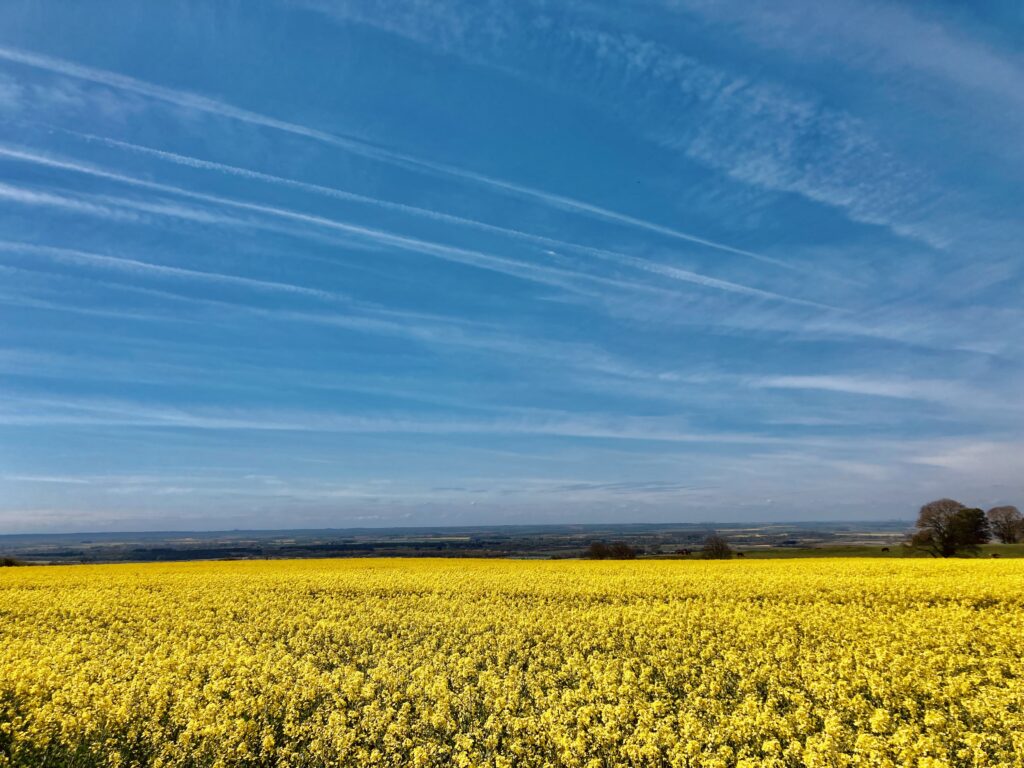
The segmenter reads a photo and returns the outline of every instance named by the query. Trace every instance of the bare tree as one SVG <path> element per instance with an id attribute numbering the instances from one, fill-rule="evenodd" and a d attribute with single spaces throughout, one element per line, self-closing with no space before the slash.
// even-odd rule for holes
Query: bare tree
<path id="1" fill-rule="evenodd" d="M 921 507 L 916 525 L 917 531 L 912 540 L 913 544 L 926 550 L 935 557 L 951 557 L 962 551 L 978 551 L 979 545 L 989 540 L 990 536 L 988 520 L 982 510 L 968 507 L 948 497 L 930 502 Z"/>
<path id="2" fill-rule="evenodd" d="M 729 559 L 733 557 L 734 552 L 726 539 L 722 536 L 716 533 L 708 536 L 705 540 L 702 551 L 702 557 L 705 559 Z"/>
<path id="3" fill-rule="evenodd" d="M 995 506 L 986 513 L 992 533 L 1003 543 L 1016 543 L 1024 538 L 1024 520 L 1019 509 L 1015 505 Z"/>

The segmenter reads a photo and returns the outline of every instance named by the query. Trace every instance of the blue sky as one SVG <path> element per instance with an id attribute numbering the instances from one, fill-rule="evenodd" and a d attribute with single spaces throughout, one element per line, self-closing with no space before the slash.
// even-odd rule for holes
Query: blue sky
<path id="1" fill-rule="evenodd" d="M 226 3 L 45 2 L 9 0 L 0 11 L 0 532 L 593 522 L 910 518 L 921 502 L 948 494 L 977 505 L 1024 502 L 1024 251 L 1024 17 L 1017 3 L 898 3 L 852 0 L 568 2 L 375 0 Z"/>

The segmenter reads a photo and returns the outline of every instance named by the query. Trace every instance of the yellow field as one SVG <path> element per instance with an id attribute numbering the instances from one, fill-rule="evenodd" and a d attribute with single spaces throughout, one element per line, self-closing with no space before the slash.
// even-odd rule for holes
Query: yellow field
<path id="1" fill-rule="evenodd" d="M 278 561 L 4 569 L 0 574 L 0 766 L 145 765 L 184 766 L 321 765 L 556 766 L 1023 766 L 1024 755 L 1024 561 L 822 560 L 746 562 L 539 562 L 431 560 Z"/>

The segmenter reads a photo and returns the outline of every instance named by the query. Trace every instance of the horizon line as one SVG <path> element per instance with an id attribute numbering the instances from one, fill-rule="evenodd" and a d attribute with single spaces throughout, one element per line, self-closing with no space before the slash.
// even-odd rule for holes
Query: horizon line
<path id="1" fill-rule="evenodd" d="M 913 519 L 893 518 L 873 519 L 852 518 L 848 519 L 824 520 L 731 521 L 592 523 L 583 522 L 571 523 L 537 523 L 479 524 L 451 525 L 367 526 L 313 528 L 265 528 L 126 530 L 45 531 L 21 533 L 0 533 L 0 539 L 19 537 L 48 536 L 78 536 L 231 534 L 315 533 L 362 531 L 382 532 L 387 531 L 427 531 L 540 528 L 578 528 L 681 527 L 704 528 L 719 526 L 748 526 L 823 525 L 827 526 L 869 524 L 904 524 L 913 525 Z"/>

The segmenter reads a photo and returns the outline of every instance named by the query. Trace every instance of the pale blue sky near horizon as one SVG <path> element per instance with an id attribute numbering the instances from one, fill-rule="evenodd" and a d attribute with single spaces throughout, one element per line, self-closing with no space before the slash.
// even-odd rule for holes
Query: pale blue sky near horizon
<path id="1" fill-rule="evenodd" d="M 977 506 L 1024 502 L 1024 12 L 1013 2 L 959 2 L 639 0 L 629 4 L 590 1 L 289 0 L 242 3 L 11 0 L 0 6 L 0 533 L 543 523 L 909 519 L 927 499 L 950 495 Z"/>

